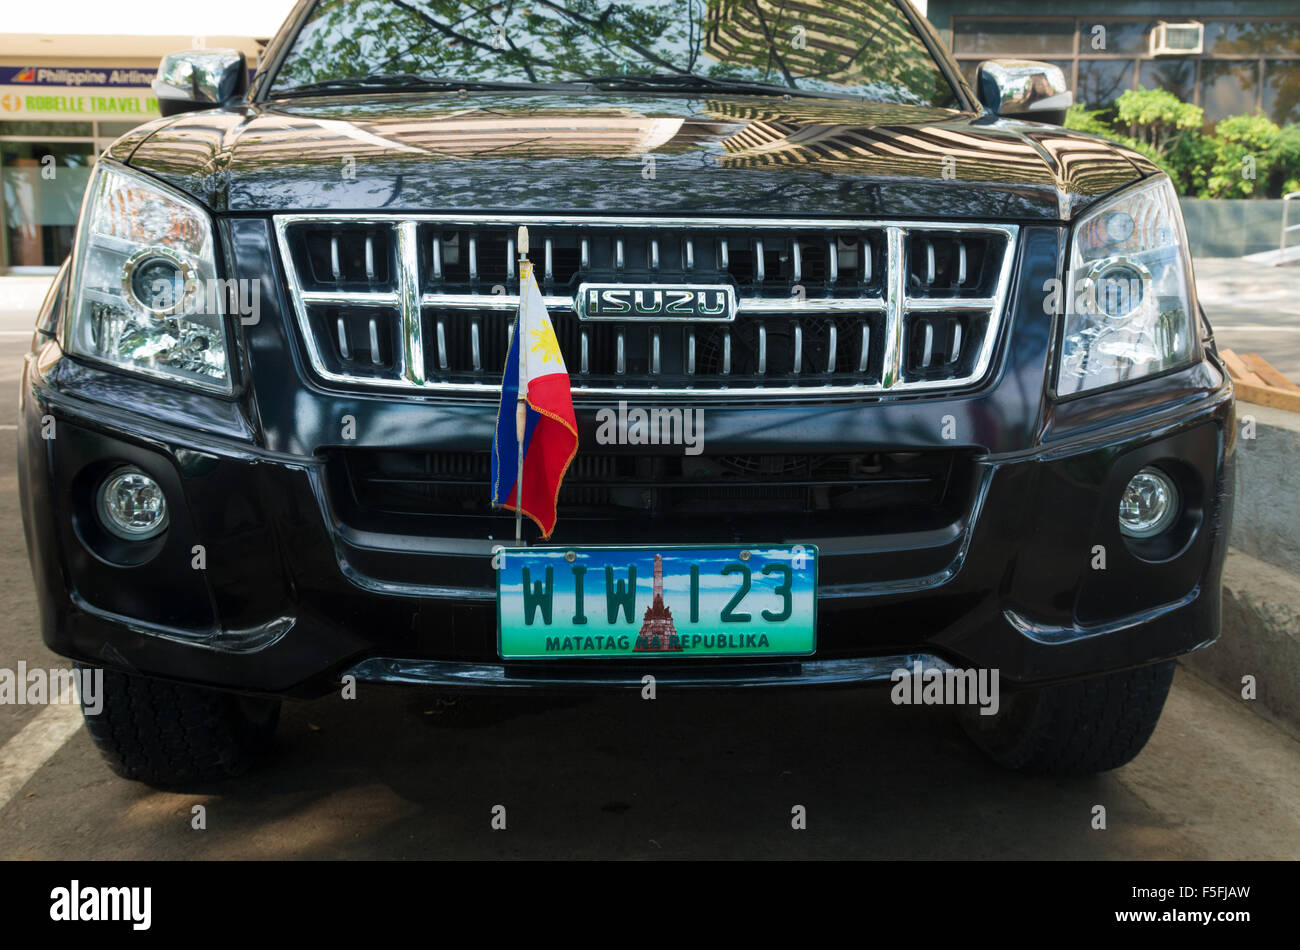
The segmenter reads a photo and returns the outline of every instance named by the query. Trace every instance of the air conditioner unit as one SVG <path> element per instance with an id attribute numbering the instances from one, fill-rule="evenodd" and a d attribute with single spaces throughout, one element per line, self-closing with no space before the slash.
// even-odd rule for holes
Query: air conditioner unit
<path id="1" fill-rule="evenodd" d="M 1162 21 L 1157 24 L 1150 34 L 1150 56 L 1190 55 L 1203 53 L 1204 25 L 1199 22 L 1168 23 Z"/>

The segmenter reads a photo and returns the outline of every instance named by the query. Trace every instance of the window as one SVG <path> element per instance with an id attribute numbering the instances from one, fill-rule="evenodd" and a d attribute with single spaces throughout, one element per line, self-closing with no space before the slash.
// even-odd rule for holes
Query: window
<path id="1" fill-rule="evenodd" d="M 1 120 L 0 125 L 0 272 L 9 269 L 48 271 L 58 266 L 70 251 L 81 202 L 96 155 L 120 135 L 140 124 L 133 122 Z"/>
<path id="2" fill-rule="evenodd" d="M 7 266 L 24 268 L 57 266 L 70 252 L 81 200 L 93 163 L 93 144 L 85 142 L 51 140 L 47 142 L 0 141 L 0 197 L 4 211 L 4 243 L 7 249 Z"/>
<path id="3" fill-rule="evenodd" d="M 1147 89 L 1164 88 L 1185 102 L 1193 102 L 1196 96 L 1196 61 L 1191 58 L 1163 58 L 1141 61 L 1139 67 L 1139 87 Z"/>
<path id="4" fill-rule="evenodd" d="M 1094 109 L 1107 107 L 1113 104 L 1125 90 L 1132 88 L 1134 66 L 1132 60 L 1081 60 L 1078 65 L 1078 80 L 1076 92 L 1078 98 Z"/>
<path id="5" fill-rule="evenodd" d="M 0 137 L 34 137 L 41 138 L 64 137 L 80 137 L 89 138 L 94 135 L 93 122 L 35 121 L 27 121 L 11 120 L 9 121 L 0 121 Z"/>
<path id="6" fill-rule="evenodd" d="M 1264 71 L 1263 112 L 1279 125 L 1286 123 L 1300 123 L 1300 60 L 1266 61 Z"/>
<path id="7" fill-rule="evenodd" d="M 1145 20 L 1141 21 L 1080 21 L 1080 53 L 1084 55 L 1093 54 L 1133 54 L 1146 53 L 1149 47 L 1148 35 L 1151 28 L 1155 26 L 1155 21 Z"/>
<path id="8" fill-rule="evenodd" d="M 1215 56 L 1254 57 L 1261 55 L 1300 55 L 1300 21 L 1255 21 L 1251 22 L 1206 22 L 1205 46 L 1207 54 Z"/>
<path id="9" fill-rule="evenodd" d="M 1257 104 L 1259 66 L 1256 61 L 1204 61 L 1201 65 L 1201 105 L 1205 112 L 1206 123 L 1212 123 L 1232 115 L 1253 112 Z"/>
<path id="10" fill-rule="evenodd" d="M 989 54 L 982 57 L 1023 55 L 1072 54 L 1074 50 L 1074 25 L 1072 21 L 1027 22 L 1019 20 L 960 20 L 954 28 L 953 48 L 957 54 Z"/>

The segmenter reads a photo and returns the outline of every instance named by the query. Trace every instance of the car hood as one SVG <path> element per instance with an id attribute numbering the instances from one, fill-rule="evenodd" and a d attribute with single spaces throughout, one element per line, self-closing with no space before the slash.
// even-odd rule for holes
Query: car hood
<path id="1" fill-rule="evenodd" d="M 1019 221 L 1066 221 L 1097 198 L 1156 170 L 1143 157 L 1101 139 L 1046 126 L 933 108 L 814 99 L 730 96 L 405 94 L 301 99 L 185 115 L 155 123 L 119 143 L 112 154 L 196 197 L 218 212 L 349 211 L 505 212 L 916 217 Z"/>

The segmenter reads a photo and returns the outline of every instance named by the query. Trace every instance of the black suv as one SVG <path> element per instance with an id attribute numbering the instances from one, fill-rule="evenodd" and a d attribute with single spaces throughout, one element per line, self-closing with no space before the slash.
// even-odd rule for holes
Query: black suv
<path id="1" fill-rule="evenodd" d="M 960 684 L 965 673 L 994 674 L 1006 695 L 962 711 L 972 738 L 1009 768 L 1058 774 L 1115 768 L 1138 753 L 1159 718 L 1176 657 L 1215 640 L 1232 496 L 1234 398 L 1196 298 L 1181 212 L 1168 177 L 1139 153 L 1058 127 L 1071 100 L 1058 68 L 1022 60 L 983 63 L 973 89 L 908 0 L 654 0 L 475 5 L 448 0 L 301 0 L 250 77 L 240 53 L 204 49 L 165 57 L 155 84 L 165 116 L 122 137 L 100 159 L 86 195 L 74 251 L 43 306 L 22 382 L 19 468 L 25 529 L 49 647 L 105 674 L 105 707 L 87 726 L 118 773 L 164 786 L 238 773 L 270 739 L 282 696 L 314 697 L 361 680 L 456 689 L 712 688 L 855 684 Z M 515 541 L 513 515 L 492 505 L 492 454 L 505 364 L 520 304 L 520 227 L 570 381 L 580 446 L 559 491 L 555 534 Z"/>

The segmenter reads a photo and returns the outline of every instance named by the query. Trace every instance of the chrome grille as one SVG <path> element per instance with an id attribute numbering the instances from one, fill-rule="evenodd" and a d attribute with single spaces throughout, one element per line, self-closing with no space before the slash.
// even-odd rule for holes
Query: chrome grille
<path id="1" fill-rule="evenodd" d="M 978 382 L 990 365 L 1006 294 L 1017 230 L 1016 226 L 824 220 L 646 219 L 541 216 L 329 215 L 278 215 L 274 226 L 313 371 L 328 381 L 366 386 L 492 394 L 498 390 L 518 295 L 515 237 L 518 225 L 529 226 L 532 257 L 575 390 L 594 394 L 711 396 L 871 393 L 950 388 Z M 736 294 L 736 317 L 729 322 L 675 319 L 583 319 L 575 309 L 574 293 L 581 284 L 730 286 Z"/>

